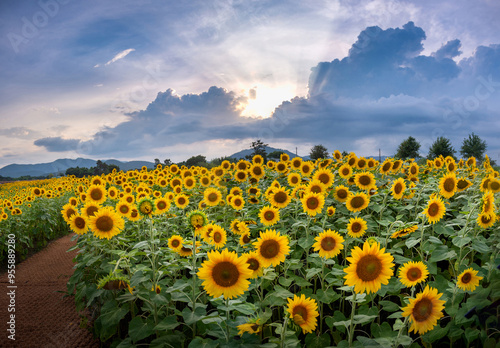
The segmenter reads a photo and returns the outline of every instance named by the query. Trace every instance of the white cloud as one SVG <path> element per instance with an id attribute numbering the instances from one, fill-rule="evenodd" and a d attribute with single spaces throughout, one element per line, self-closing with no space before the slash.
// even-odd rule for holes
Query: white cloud
<path id="1" fill-rule="evenodd" d="M 105 64 L 106 66 L 111 64 L 119 60 L 124 58 L 125 57 L 130 53 L 136 50 L 134 48 L 130 48 L 125 50 L 124 50 L 115 55 L 112 59 Z"/>

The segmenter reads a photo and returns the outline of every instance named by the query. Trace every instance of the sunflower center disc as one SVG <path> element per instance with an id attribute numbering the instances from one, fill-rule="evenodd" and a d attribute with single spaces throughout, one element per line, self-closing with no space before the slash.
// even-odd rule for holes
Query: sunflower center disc
<path id="1" fill-rule="evenodd" d="M 278 255 L 280 248 L 279 243 L 274 240 L 267 240 L 262 243 L 261 248 L 261 255 L 265 258 L 269 259 L 273 258 Z"/>
<path id="2" fill-rule="evenodd" d="M 461 280 L 462 283 L 466 284 L 470 282 L 472 277 L 471 278 L 471 274 L 467 272 L 468 273 L 465 273 Z"/>
<path id="3" fill-rule="evenodd" d="M 356 222 L 352 224 L 351 228 L 352 232 L 356 233 L 360 232 L 361 228 L 362 227 L 360 223 Z"/>
<path id="4" fill-rule="evenodd" d="M 419 268 L 413 268 L 408 271 L 407 276 L 410 281 L 414 281 L 419 280 L 422 274 Z"/>
<path id="5" fill-rule="evenodd" d="M 212 273 L 212 277 L 216 284 L 222 287 L 229 287 L 235 284 L 238 280 L 239 276 L 239 272 L 236 266 L 232 263 L 227 261 L 223 261 L 214 266 Z"/>
<path id="6" fill-rule="evenodd" d="M 213 239 L 216 243 L 220 243 L 222 239 L 222 237 L 220 233 L 221 232 L 215 232 L 213 238 Z"/>
<path id="7" fill-rule="evenodd" d="M 90 195 L 93 200 L 97 201 L 101 199 L 102 197 L 102 193 L 100 189 L 95 189 L 91 191 Z"/>
<path id="8" fill-rule="evenodd" d="M 107 216 L 100 216 L 96 221 L 96 226 L 100 231 L 107 232 L 111 231 L 113 227 L 113 220 L 111 217 Z"/>
<path id="9" fill-rule="evenodd" d="M 366 255 L 361 257 L 357 264 L 356 272 L 359 278 L 363 281 L 371 281 L 375 279 L 380 275 L 382 267 L 382 263 L 378 257 L 374 255 Z"/>
<path id="10" fill-rule="evenodd" d="M 347 197 L 347 191 L 342 189 L 343 190 L 338 190 L 337 192 L 337 196 L 341 199 L 343 199 Z"/>
<path id="11" fill-rule="evenodd" d="M 335 239 L 333 237 L 329 237 L 329 236 L 322 239 L 321 244 L 322 249 L 326 251 L 330 251 L 334 249 L 336 245 Z"/>
<path id="12" fill-rule="evenodd" d="M 433 305 L 431 300 L 426 298 L 422 298 L 419 302 L 414 305 L 413 312 L 412 311 L 413 316 L 417 322 L 421 322 L 426 320 L 431 316 L 432 312 Z"/>
<path id="13" fill-rule="evenodd" d="M 324 174 L 320 174 L 318 178 L 323 184 L 328 184 L 330 182 L 330 178 L 327 174 L 323 173 Z"/>
<path id="14" fill-rule="evenodd" d="M 282 203 L 286 202 L 287 198 L 287 196 L 285 192 L 279 191 L 274 196 L 274 200 L 278 203 Z"/>
<path id="15" fill-rule="evenodd" d="M 299 306 L 295 306 L 293 310 L 293 316 L 298 315 L 302 317 L 304 321 L 307 321 L 307 318 L 308 314 L 307 309 L 303 306 L 301 305 L 297 305 Z"/>
<path id="16" fill-rule="evenodd" d="M 402 190 L 402 186 L 399 182 L 394 188 L 394 192 L 397 194 L 400 194 Z"/>
<path id="17" fill-rule="evenodd" d="M 274 219 L 274 213 L 270 211 L 267 211 L 264 215 L 265 219 L 268 221 L 270 221 Z"/>
<path id="18" fill-rule="evenodd" d="M 81 229 L 85 227 L 85 220 L 83 218 L 79 217 L 78 216 L 75 220 L 75 225 L 79 228 Z"/>
<path id="19" fill-rule="evenodd" d="M 443 185 L 444 190 L 447 192 L 453 192 L 455 188 L 455 181 L 451 178 L 447 178 L 449 179 L 446 179 Z"/>
<path id="20" fill-rule="evenodd" d="M 74 210 L 70 208 L 70 209 L 67 210 L 66 215 L 68 218 L 69 218 L 76 213 L 75 210 Z"/>
<path id="21" fill-rule="evenodd" d="M 369 176 L 361 176 L 359 179 L 360 184 L 365 186 L 370 184 L 371 182 L 371 180 Z"/>
<path id="22" fill-rule="evenodd" d="M 364 202 L 365 202 L 363 197 L 357 196 L 351 200 L 351 205 L 355 208 L 359 208 L 363 206 Z"/>
<path id="23" fill-rule="evenodd" d="M 243 242 L 245 243 L 249 243 L 251 240 L 248 235 L 244 235 L 243 238 Z"/>
<path id="24" fill-rule="evenodd" d="M 308 199 L 307 200 L 306 204 L 309 209 L 316 209 L 318 207 L 319 203 L 318 199 L 316 197 L 312 197 Z"/>
<path id="25" fill-rule="evenodd" d="M 259 262 L 256 259 L 252 258 L 253 259 L 248 259 L 247 262 L 249 264 L 248 268 L 254 271 L 258 270 L 259 266 Z"/>
<path id="26" fill-rule="evenodd" d="M 173 240 L 172 243 L 171 243 L 174 248 L 178 247 L 180 243 L 178 240 Z"/>
<path id="27" fill-rule="evenodd" d="M 125 205 L 121 205 L 119 209 L 121 213 L 126 214 L 129 210 L 127 206 Z"/>
<path id="28" fill-rule="evenodd" d="M 436 216 L 439 211 L 439 207 L 437 203 L 432 203 L 429 207 L 428 211 L 430 216 L 432 217 Z"/>
<path id="29" fill-rule="evenodd" d="M 178 203 L 181 205 L 185 204 L 185 199 L 182 197 L 181 196 L 178 200 Z"/>

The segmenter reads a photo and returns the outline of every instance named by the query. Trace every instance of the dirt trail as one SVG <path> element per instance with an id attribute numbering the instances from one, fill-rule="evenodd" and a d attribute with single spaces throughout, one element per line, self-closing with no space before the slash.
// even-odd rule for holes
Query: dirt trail
<path id="1" fill-rule="evenodd" d="M 70 297 L 63 298 L 66 287 L 66 283 L 73 272 L 73 264 L 72 260 L 76 255 L 76 251 L 66 252 L 69 248 L 75 245 L 71 240 L 72 235 L 68 235 L 50 243 L 47 247 L 16 266 L 15 281 L 15 323 L 15 341 L 9 339 L 8 323 L 10 319 L 8 310 L 11 300 L 8 294 L 11 290 L 6 273 L 0 274 L 0 347 L 39 348 L 90 348 L 99 347 L 98 341 L 93 340 L 92 334 L 86 329 L 80 328 L 80 318 L 76 311 L 74 299 Z"/>

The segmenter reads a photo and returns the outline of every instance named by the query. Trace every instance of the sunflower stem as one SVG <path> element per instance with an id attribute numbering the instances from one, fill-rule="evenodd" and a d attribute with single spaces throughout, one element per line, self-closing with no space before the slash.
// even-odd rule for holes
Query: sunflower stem
<path id="1" fill-rule="evenodd" d="M 192 288 L 192 308 L 193 312 L 195 311 L 196 297 L 196 235 L 194 231 L 193 232 L 192 253 L 192 277 L 193 281 Z M 193 339 L 196 335 L 196 320 L 193 324 Z"/>
<path id="2" fill-rule="evenodd" d="M 349 335 L 348 340 L 349 338 L 349 347 L 352 347 L 353 338 L 354 334 L 354 330 L 355 326 L 353 322 L 354 314 L 355 316 L 356 301 L 356 297 L 357 293 L 355 292 L 354 291 L 352 302 L 352 307 L 350 319 Z"/>
<path id="3" fill-rule="evenodd" d="M 229 328 L 230 312 L 229 307 L 229 298 L 226 298 L 226 342 L 229 342 L 230 333 L 228 332 L 230 331 Z"/>
<path id="4" fill-rule="evenodd" d="M 398 335 L 394 343 L 394 347 L 397 348 L 399 343 L 399 339 L 401 336 L 403 330 L 406 326 L 408 322 L 409 318 L 409 316 L 407 316 L 404 321 L 403 324 L 403 325 L 399 330 Z"/>
<path id="5" fill-rule="evenodd" d="M 285 333 L 288 323 L 288 317 L 286 314 L 285 317 L 281 332 L 280 343 L 280 348 L 284 348 L 285 347 L 284 343 L 285 339 Z"/>

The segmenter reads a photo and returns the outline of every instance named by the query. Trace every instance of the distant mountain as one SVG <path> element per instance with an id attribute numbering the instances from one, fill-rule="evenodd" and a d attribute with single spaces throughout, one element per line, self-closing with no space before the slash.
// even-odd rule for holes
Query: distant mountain
<path id="1" fill-rule="evenodd" d="M 310 158 L 307 156 L 298 156 L 294 153 L 291 152 L 287 150 L 279 149 L 271 147 L 266 147 L 265 150 L 268 155 L 273 152 L 276 151 L 284 152 L 290 156 L 290 158 L 299 157 L 301 157 L 306 160 Z M 245 159 L 246 155 L 250 155 L 253 153 L 253 149 L 246 149 L 233 154 L 227 157 L 229 157 L 237 159 Z"/>
<path id="2" fill-rule="evenodd" d="M 81 158 L 75 159 L 59 159 L 49 163 L 29 164 L 14 164 L 8 165 L 0 169 L 0 176 L 6 177 L 17 178 L 23 176 L 46 176 L 50 174 L 59 175 L 64 174 L 66 170 L 71 167 L 91 168 L 96 166 L 96 160 Z M 125 171 L 133 169 L 139 169 L 143 166 L 150 168 L 154 168 L 155 166 L 153 162 L 143 161 L 137 161 L 123 162 L 112 159 L 104 161 L 108 165 L 114 164 L 120 167 L 120 169 Z"/>

